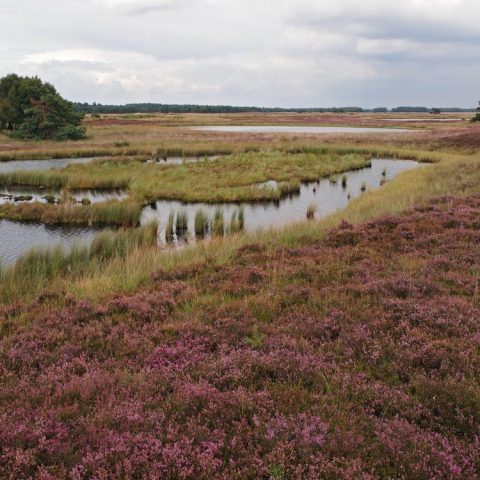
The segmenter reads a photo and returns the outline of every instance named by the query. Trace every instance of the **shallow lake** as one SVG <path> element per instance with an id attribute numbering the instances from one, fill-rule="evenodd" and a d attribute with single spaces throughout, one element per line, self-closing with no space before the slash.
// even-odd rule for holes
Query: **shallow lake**
<path id="1" fill-rule="evenodd" d="M 336 183 L 331 179 L 321 179 L 317 182 L 301 184 L 300 193 L 288 196 L 278 202 L 254 202 L 209 204 L 203 203 L 185 203 L 178 201 L 168 201 L 164 200 L 156 202 L 156 208 L 148 207 L 144 210 L 142 218 L 142 225 L 156 219 L 159 223 L 159 242 L 166 244 L 166 230 L 170 213 L 186 212 L 188 220 L 188 230 L 186 234 L 178 237 L 174 234 L 173 243 L 180 244 L 195 240 L 194 227 L 195 215 L 201 209 L 211 220 L 217 211 L 222 211 L 226 228 L 230 223 L 232 215 L 243 209 L 245 230 L 252 231 L 263 228 L 277 227 L 305 219 L 307 210 L 310 204 L 315 204 L 317 208 L 315 218 L 321 218 L 339 209 L 345 208 L 350 200 L 362 194 L 362 184 L 368 189 L 379 188 L 382 181 L 392 179 L 399 173 L 419 166 L 419 162 L 408 160 L 399 160 L 377 159 L 371 161 L 371 167 L 345 173 L 347 184 L 345 188 L 341 185 L 343 174 L 336 175 Z M 270 181 L 263 185 L 255 188 L 275 188 L 276 182 Z"/>
<path id="2" fill-rule="evenodd" d="M 317 134 L 340 133 L 358 134 L 367 133 L 402 133 L 411 132 L 411 129 L 389 128 L 357 127 L 316 126 L 205 126 L 201 127 L 190 127 L 195 130 L 219 132 L 240 133 L 294 133 Z"/>
<path id="3" fill-rule="evenodd" d="M 195 241 L 194 227 L 195 215 L 201 209 L 211 221 L 217 211 L 222 212 L 225 222 L 225 227 L 228 228 L 232 215 L 242 209 L 244 216 L 244 228 L 248 231 L 272 227 L 280 227 L 287 224 L 305 219 L 308 206 L 313 203 L 318 207 L 314 218 L 320 218 L 347 206 L 350 200 L 361 195 L 363 183 L 366 189 L 378 188 L 383 181 L 391 180 L 400 172 L 418 167 L 418 162 L 407 160 L 389 160 L 377 159 L 371 161 L 371 167 L 345 173 L 347 183 L 344 189 L 342 185 L 343 174 L 336 175 L 336 182 L 331 179 L 320 179 L 316 182 L 302 184 L 299 194 L 291 195 L 277 202 L 203 204 L 205 203 L 184 203 L 177 201 L 157 201 L 154 209 L 150 206 L 145 208 L 142 215 L 142 225 L 156 219 L 159 223 L 159 245 L 166 245 L 166 228 L 171 211 L 176 216 L 179 211 L 185 212 L 188 220 L 188 230 L 184 235 L 174 236 L 172 244 L 179 246 Z M 102 228 L 95 228 L 55 226 L 47 226 L 35 223 L 24 223 L 0 220 L 0 260 L 3 265 L 11 264 L 21 255 L 32 248 L 51 247 L 60 244 L 67 250 L 75 243 L 88 244 Z M 276 182 L 271 180 L 262 185 L 252 186 L 252 188 L 276 188 Z"/>

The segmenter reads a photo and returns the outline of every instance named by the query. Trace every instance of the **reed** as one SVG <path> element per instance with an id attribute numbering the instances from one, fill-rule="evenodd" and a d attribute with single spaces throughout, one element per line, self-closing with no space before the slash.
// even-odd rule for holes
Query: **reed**
<path id="1" fill-rule="evenodd" d="M 212 228 L 212 232 L 214 236 L 223 236 L 225 232 L 224 220 L 224 216 L 223 212 L 219 209 L 215 211 Z"/>
<path id="2" fill-rule="evenodd" d="M 187 233 L 188 229 L 188 218 L 186 210 L 182 210 L 177 213 L 176 226 L 176 232 L 177 236 L 183 236 Z"/>
<path id="3" fill-rule="evenodd" d="M 347 177 L 348 176 L 344 175 L 342 176 L 342 180 L 341 184 L 343 189 L 345 189 L 347 186 Z"/>
<path id="4" fill-rule="evenodd" d="M 301 185 L 300 181 L 296 180 L 290 180 L 292 181 L 285 182 L 281 182 L 278 186 L 278 188 L 280 192 L 280 196 L 285 196 L 300 193 Z"/>
<path id="5" fill-rule="evenodd" d="M 171 211 L 169 215 L 169 216 L 166 228 L 166 241 L 169 242 L 173 241 L 174 235 L 174 228 L 175 212 Z"/>
<path id="6" fill-rule="evenodd" d="M 317 205 L 313 203 L 311 203 L 308 207 L 307 209 L 306 216 L 308 220 L 314 219 L 316 211 L 317 211 Z"/>
<path id="7" fill-rule="evenodd" d="M 40 287 L 45 287 L 45 281 L 59 275 L 63 276 L 67 273 L 71 276 L 81 274 L 92 267 L 99 268 L 107 262 L 116 259 L 123 258 L 136 250 L 155 245 L 157 241 L 157 234 L 158 226 L 156 221 L 137 229 L 127 229 L 116 231 L 106 231 L 99 233 L 89 246 L 75 244 L 68 253 L 60 246 L 47 249 L 34 249 L 21 256 L 14 265 L 0 270 L 1 287 L 0 292 L 0 299 L 10 298 L 13 294 L 18 295 L 34 291 Z"/>
<path id="8" fill-rule="evenodd" d="M 208 232 L 208 218 L 204 212 L 204 211 L 200 209 L 196 212 L 195 216 L 194 225 L 195 236 L 200 237 L 204 237 Z"/>

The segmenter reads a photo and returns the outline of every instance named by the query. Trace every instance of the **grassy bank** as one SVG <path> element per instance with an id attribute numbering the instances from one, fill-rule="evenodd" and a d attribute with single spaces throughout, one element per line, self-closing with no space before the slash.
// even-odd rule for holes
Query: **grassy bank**
<path id="1" fill-rule="evenodd" d="M 105 231 L 98 234 L 94 239 L 90 246 L 74 246 L 70 252 L 66 252 L 60 247 L 39 250 L 33 249 L 25 254 L 12 266 L 0 271 L 1 288 L 0 295 L 0 303 L 11 300 L 13 296 L 20 297 L 45 287 L 46 282 L 64 276 L 76 276 L 91 271 L 92 267 L 100 270 L 109 262 L 124 258 L 150 246 L 156 246 L 158 225 L 155 221 L 141 228 L 116 231 Z"/>
<path id="2" fill-rule="evenodd" d="M 2 218 L 19 221 L 36 222 L 41 222 L 47 224 L 99 225 L 111 225 L 127 227 L 135 227 L 139 225 L 143 206 L 143 203 L 132 198 L 120 201 L 113 200 L 86 205 L 82 205 L 74 202 L 67 202 L 58 204 L 30 203 L 6 204 L 0 205 L 0 219 Z"/>
<path id="3" fill-rule="evenodd" d="M 61 277 L 51 280 L 52 288 L 59 291 L 68 291 L 75 295 L 95 300 L 99 300 L 121 292 L 130 292 L 150 281 L 152 273 L 159 268 L 174 272 L 194 264 L 211 263 L 221 265 L 228 264 L 242 245 L 253 242 L 259 243 L 269 249 L 284 246 L 297 246 L 303 243 L 321 240 L 329 230 L 344 220 L 355 224 L 381 215 L 398 213 L 435 196 L 448 195 L 466 196 L 480 192 L 480 157 L 465 159 L 464 157 L 454 158 L 413 171 L 403 173 L 380 189 L 367 192 L 359 198 L 352 201 L 347 208 L 319 221 L 299 223 L 282 229 L 250 234 L 233 235 L 224 240 L 217 238 L 193 247 L 188 247 L 181 251 L 160 251 L 155 248 L 148 248 L 128 255 L 125 259 L 117 260 L 104 264 L 99 269 L 94 263 L 83 270 L 80 276 L 74 274 L 70 275 L 67 282 Z M 35 295 L 34 289 L 29 295 Z"/>

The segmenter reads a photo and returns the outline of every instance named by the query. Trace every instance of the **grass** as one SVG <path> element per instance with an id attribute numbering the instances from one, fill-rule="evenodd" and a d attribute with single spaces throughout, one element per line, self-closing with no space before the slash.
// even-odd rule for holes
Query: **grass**
<path id="1" fill-rule="evenodd" d="M 95 266 L 100 269 L 111 261 L 121 259 L 148 246 L 156 245 L 158 224 L 153 222 L 144 227 L 117 231 L 105 231 L 100 233 L 95 237 L 90 246 L 74 245 L 70 252 L 66 252 L 63 248 L 59 246 L 49 249 L 33 249 L 20 257 L 14 265 L 5 269 L 0 272 L 1 283 L 0 300 L 5 301 L 13 296 L 20 296 L 44 287 L 47 280 L 67 275 L 71 277 L 82 274 Z"/>
<path id="2" fill-rule="evenodd" d="M 306 214 L 306 218 L 309 220 L 313 220 L 315 216 L 315 214 L 317 210 L 317 205 L 313 203 L 308 206 Z"/>
<path id="3" fill-rule="evenodd" d="M 113 200 L 91 204 L 77 204 L 73 202 L 48 203 L 44 204 L 36 202 L 32 203 L 10 204 L 11 203 L 0 205 L 0 218 L 23 221 L 41 222 L 47 224 L 103 225 L 113 225 L 127 227 L 135 227 L 139 225 L 143 206 L 143 203 L 131 198 L 123 201 Z"/>
<path id="4" fill-rule="evenodd" d="M 205 236 L 208 232 L 209 224 L 208 218 L 204 211 L 200 209 L 196 212 L 195 216 L 194 225 L 195 236 L 200 238 Z"/>
<path id="5" fill-rule="evenodd" d="M 232 235 L 226 239 L 218 236 L 208 242 L 176 252 L 164 252 L 152 247 L 139 252 L 133 252 L 120 261 L 116 259 L 99 269 L 94 264 L 82 274 L 82 278 L 56 278 L 52 283 L 56 285 L 54 289 L 71 291 L 75 295 L 97 300 L 122 292 L 132 291 L 149 280 L 152 273 L 160 267 L 170 271 L 206 261 L 222 265 L 229 262 L 237 249 L 249 242 L 256 242 L 269 248 L 283 246 L 293 246 L 322 239 L 329 230 L 344 220 L 355 224 L 385 214 L 393 214 L 404 211 L 413 205 L 425 201 L 434 196 L 450 194 L 462 196 L 480 193 L 480 156 L 466 158 L 460 156 L 414 171 L 404 172 L 378 190 L 370 190 L 360 197 L 351 201 L 346 209 L 317 221 L 298 223 L 290 227 L 253 234 Z M 217 232 L 224 231 L 222 213 L 218 211 L 216 225 Z M 35 295 L 38 290 L 33 290 L 28 294 Z M 11 298 L 15 298 L 15 294 L 10 292 Z"/>

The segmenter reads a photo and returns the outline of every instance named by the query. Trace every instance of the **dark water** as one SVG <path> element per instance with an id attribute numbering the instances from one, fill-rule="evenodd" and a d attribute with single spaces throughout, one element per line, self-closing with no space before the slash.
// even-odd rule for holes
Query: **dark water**
<path id="1" fill-rule="evenodd" d="M 205 126 L 203 127 L 192 127 L 192 129 L 204 131 L 239 133 L 295 133 L 316 134 L 339 133 L 359 134 L 366 133 L 401 133 L 410 132 L 413 130 L 407 129 L 403 129 L 363 127 L 311 126 Z"/>
<path id="2" fill-rule="evenodd" d="M 28 171 L 32 170 L 41 171 L 53 169 L 61 169 L 71 164 L 84 164 L 92 162 L 94 159 L 92 156 L 87 158 L 67 158 L 59 159 L 37 160 L 17 160 L 5 162 L 0 162 L 0 174 L 5 173 L 9 173 L 17 171 Z"/>
<path id="3" fill-rule="evenodd" d="M 362 194 L 362 183 L 368 189 L 379 187 L 382 180 L 391 180 L 400 172 L 418 167 L 418 162 L 406 160 L 372 160 L 371 167 L 346 173 L 347 187 L 342 187 L 342 173 L 336 176 L 338 182 L 332 183 L 333 179 L 321 179 L 317 182 L 302 184 L 300 193 L 285 198 L 278 202 L 250 203 L 246 202 L 237 204 L 231 203 L 215 204 L 193 203 L 186 204 L 176 201 L 158 201 L 155 208 L 145 207 L 142 218 L 142 225 L 156 219 L 159 223 L 159 244 L 166 244 L 166 228 L 170 212 L 185 211 L 188 219 L 188 231 L 185 235 L 173 237 L 173 243 L 178 246 L 195 241 L 194 222 L 196 212 L 202 210 L 211 220 L 218 209 L 223 214 L 226 228 L 229 226 L 232 215 L 243 209 L 245 230 L 252 231 L 263 228 L 278 227 L 305 219 L 308 206 L 313 203 L 318 207 L 314 218 L 320 218 L 347 206 L 350 200 Z M 102 228 L 53 226 L 32 223 L 23 223 L 4 220 L 0 220 L 0 261 L 2 265 L 8 265 L 15 261 L 20 255 L 33 248 L 52 247 L 59 244 L 68 250 L 75 243 L 88 244 Z M 276 182 L 270 181 L 262 185 L 255 185 L 251 188 L 276 188 Z"/>
<path id="4" fill-rule="evenodd" d="M 194 221 L 196 213 L 201 209 L 211 220 L 218 209 L 223 213 L 226 226 L 229 225 L 232 215 L 243 209 L 245 221 L 245 230 L 252 231 L 264 228 L 283 226 L 292 222 L 305 220 L 307 209 L 312 202 L 317 207 L 315 218 L 320 218 L 346 207 L 350 200 L 362 194 L 362 183 L 368 189 L 379 188 L 382 181 L 392 179 L 399 173 L 419 166 L 419 162 L 407 160 L 372 160 L 371 167 L 346 173 L 347 183 L 346 189 L 342 187 L 342 174 L 336 175 L 337 183 L 332 183 L 333 179 L 321 179 L 317 182 L 303 184 L 299 194 L 292 195 L 277 202 L 247 203 L 225 203 L 217 204 L 195 203 L 184 203 L 177 201 L 158 201 L 155 209 L 148 207 L 143 211 L 142 225 L 156 219 L 159 223 L 159 239 L 160 243 L 166 243 L 166 229 L 170 213 L 186 212 L 188 219 L 188 231 L 185 235 L 178 238 L 174 234 L 174 243 L 180 244 L 195 240 L 194 229 Z M 275 188 L 277 182 L 269 181 L 262 185 L 258 185 L 251 188 Z"/>

